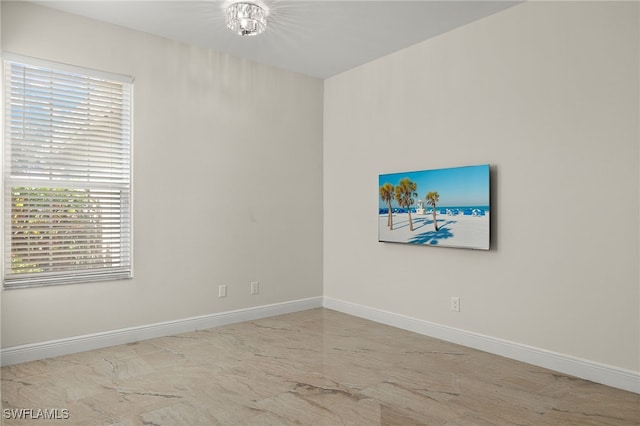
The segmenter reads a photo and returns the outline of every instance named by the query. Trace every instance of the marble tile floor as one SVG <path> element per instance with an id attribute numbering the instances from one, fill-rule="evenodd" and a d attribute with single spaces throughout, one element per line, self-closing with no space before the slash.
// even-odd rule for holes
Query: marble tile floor
<path id="1" fill-rule="evenodd" d="M 315 309 L 243 323 L 5 367 L 1 369 L 3 425 L 281 425 L 636 425 L 640 425 L 640 395 L 578 379 L 544 369 L 326 309 Z M 45 409 L 58 409 L 58 418 L 68 413 L 68 419 L 7 420 L 6 410 L 15 408 Z"/>

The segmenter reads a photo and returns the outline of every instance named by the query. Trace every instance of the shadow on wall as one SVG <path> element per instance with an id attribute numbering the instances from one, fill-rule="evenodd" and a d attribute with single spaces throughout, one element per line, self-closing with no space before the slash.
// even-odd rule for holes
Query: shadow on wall
<path id="1" fill-rule="evenodd" d="M 497 239 L 498 231 L 498 218 L 500 210 L 498 204 L 497 183 L 498 165 L 492 164 L 490 170 L 490 203 L 491 209 L 490 218 L 490 251 L 497 251 L 498 249 Z"/>

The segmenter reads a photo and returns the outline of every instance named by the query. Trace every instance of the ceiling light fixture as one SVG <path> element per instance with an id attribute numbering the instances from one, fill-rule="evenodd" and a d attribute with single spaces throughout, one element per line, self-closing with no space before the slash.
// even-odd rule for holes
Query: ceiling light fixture
<path id="1" fill-rule="evenodd" d="M 229 29 L 235 33 L 244 36 L 253 36 L 262 33 L 266 28 L 266 14 L 265 9 L 255 3 L 245 2 L 239 2 L 229 5 L 226 9 L 226 22 Z"/>

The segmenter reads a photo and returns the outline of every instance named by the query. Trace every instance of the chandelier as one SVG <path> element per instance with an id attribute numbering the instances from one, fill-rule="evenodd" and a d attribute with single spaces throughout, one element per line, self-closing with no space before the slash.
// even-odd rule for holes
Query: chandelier
<path id="1" fill-rule="evenodd" d="M 266 28 L 266 13 L 264 9 L 255 3 L 245 2 L 239 2 L 229 5 L 226 9 L 226 19 L 227 27 L 236 34 L 244 36 L 253 36 L 262 33 Z"/>

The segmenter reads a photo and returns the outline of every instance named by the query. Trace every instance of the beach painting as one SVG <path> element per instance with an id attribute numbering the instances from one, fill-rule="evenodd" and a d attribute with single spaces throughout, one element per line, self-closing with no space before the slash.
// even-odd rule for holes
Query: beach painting
<path id="1" fill-rule="evenodd" d="M 378 219 L 379 241 L 443 247 L 450 247 L 486 250 L 490 248 L 490 182 L 489 164 L 379 175 L 379 204 Z"/>

